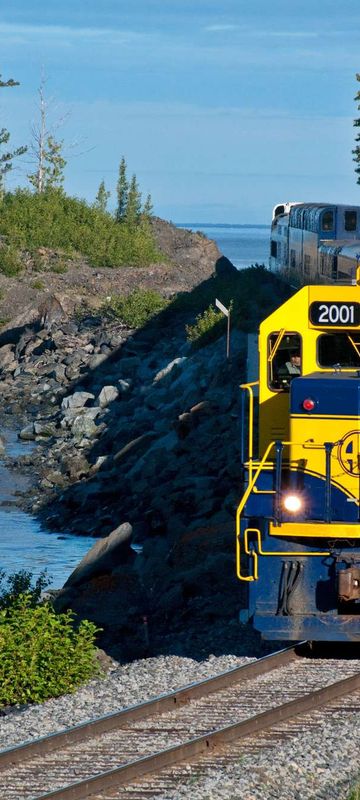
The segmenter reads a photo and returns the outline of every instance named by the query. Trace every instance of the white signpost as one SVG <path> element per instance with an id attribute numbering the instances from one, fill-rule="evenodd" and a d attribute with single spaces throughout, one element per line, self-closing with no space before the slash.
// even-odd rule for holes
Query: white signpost
<path id="1" fill-rule="evenodd" d="M 229 359 L 230 355 L 230 309 L 226 308 L 216 297 L 215 301 L 215 305 L 227 318 L 227 337 L 226 354 L 226 358 Z"/>

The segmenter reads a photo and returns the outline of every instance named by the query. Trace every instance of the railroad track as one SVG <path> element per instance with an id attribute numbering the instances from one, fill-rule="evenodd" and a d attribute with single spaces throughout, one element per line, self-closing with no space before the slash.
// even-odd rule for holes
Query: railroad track
<path id="1" fill-rule="evenodd" d="M 304 658 L 305 642 L 296 648 L 292 647 L 155 699 L 48 736 L 0 752 L 0 800 L 42 800 L 49 799 L 66 800 L 132 798 L 157 797 L 188 775 L 189 764 L 217 760 L 228 762 L 239 757 L 239 747 L 255 747 L 269 745 L 271 738 L 284 736 L 284 728 L 297 726 L 299 717 L 349 695 L 360 709 L 360 675 L 358 662 L 326 660 L 312 660 Z"/>

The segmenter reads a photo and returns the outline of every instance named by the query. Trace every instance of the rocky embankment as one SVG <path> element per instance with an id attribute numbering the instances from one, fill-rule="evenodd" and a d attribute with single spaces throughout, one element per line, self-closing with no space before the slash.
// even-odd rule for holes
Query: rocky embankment
<path id="1" fill-rule="evenodd" d="M 58 609 L 72 608 L 79 616 L 94 620 L 102 629 L 100 645 L 119 660 L 141 655 L 174 652 L 196 657 L 225 652 L 257 654 L 260 644 L 252 637 L 249 651 L 248 633 L 238 626 L 238 609 L 244 601 L 243 589 L 234 577 L 234 517 L 241 490 L 239 407 L 239 383 L 244 379 L 246 334 L 233 330 L 230 361 L 226 361 L 224 337 L 200 350 L 193 350 L 186 338 L 185 326 L 199 310 L 199 298 L 219 296 L 230 279 L 236 292 L 242 288 L 242 275 L 221 259 L 215 245 L 204 240 L 207 264 L 201 277 L 196 277 L 188 248 L 188 266 L 184 266 L 184 248 L 177 269 L 194 282 L 185 304 L 176 301 L 138 332 L 93 310 L 69 312 L 71 288 L 66 301 L 48 292 L 39 304 L 25 311 L 0 331 L 0 414 L 7 423 L 21 419 L 21 438 L 36 441 L 39 446 L 12 466 L 27 470 L 32 479 L 32 493 L 22 498 L 24 508 L 41 516 L 48 528 L 101 537 L 88 557 L 79 565 L 55 600 Z M 254 287 L 261 276 L 271 304 L 285 289 L 270 275 L 254 275 Z M 254 297 L 252 313 L 260 317 L 264 295 L 258 288 L 258 307 Z"/>
<path id="2" fill-rule="evenodd" d="M 74 574 L 57 600 L 59 608 L 68 607 L 106 627 L 105 647 L 115 643 L 122 655 L 124 631 L 138 632 L 140 650 L 147 642 L 151 627 L 163 631 L 180 615 L 179 628 L 191 617 L 191 628 L 200 609 L 210 623 L 239 606 L 239 589 L 233 577 L 233 525 L 240 484 L 238 408 L 238 387 L 244 367 L 244 336 L 236 331 L 232 340 L 233 354 L 231 364 L 226 364 L 224 339 L 203 351 L 193 352 L 185 339 L 184 325 L 151 326 L 139 333 L 126 330 L 118 323 L 105 323 L 91 315 L 80 322 L 60 322 L 52 332 L 42 330 L 20 346 L 10 362 L 10 344 L 0 348 L 3 368 L 1 390 L 4 415 L 21 415 L 27 420 L 21 431 L 21 438 L 34 440 L 42 446 L 20 460 L 33 477 L 33 494 L 23 500 L 29 511 L 41 514 L 47 526 L 102 537 L 111 535 L 104 553 L 97 552 L 96 559 Z M 131 544 L 142 546 L 142 553 L 136 554 Z M 221 586 L 217 591 L 213 575 L 218 575 Z"/>

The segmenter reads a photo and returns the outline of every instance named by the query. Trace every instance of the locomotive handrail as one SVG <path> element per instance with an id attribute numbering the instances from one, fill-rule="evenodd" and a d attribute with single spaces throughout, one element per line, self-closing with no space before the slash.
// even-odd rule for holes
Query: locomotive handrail
<path id="1" fill-rule="evenodd" d="M 261 471 L 265 468 L 274 466 L 274 462 L 266 462 L 271 451 L 277 444 L 277 440 L 273 440 L 268 446 L 262 458 L 255 461 L 249 458 L 248 462 L 245 463 L 249 470 L 249 483 L 238 507 L 236 519 L 237 521 L 241 514 L 250 494 L 253 491 L 266 494 L 275 494 L 274 490 L 256 490 L 255 485 Z M 314 443 L 308 447 L 323 449 L 326 453 L 326 445 L 331 445 L 331 450 L 336 443 L 329 443 L 325 442 L 321 444 Z M 283 448 L 289 446 L 300 446 L 304 444 L 303 442 L 287 441 L 283 441 L 281 444 Z M 256 466 L 255 473 L 252 472 Z"/>
<path id="2" fill-rule="evenodd" d="M 236 552 L 237 572 L 237 576 L 239 579 L 243 579 L 240 573 L 240 538 L 241 528 L 240 524 L 241 514 L 251 493 L 267 459 L 272 449 L 275 445 L 275 440 L 268 445 L 268 446 L 254 474 L 252 474 L 252 460 L 249 459 L 249 483 L 237 509 L 236 516 Z M 250 389 L 251 384 L 245 384 L 240 388 L 245 388 L 250 390 L 250 396 L 252 393 L 252 389 Z M 251 465 L 251 472 L 250 469 L 250 463 Z M 250 580 L 254 578 L 249 578 Z"/>
<path id="3" fill-rule="evenodd" d="M 248 391 L 249 397 L 249 419 L 248 428 L 249 432 L 248 445 L 249 475 L 250 483 L 252 476 L 253 450 L 253 436 L 254 414 L 254 398 L 253 387 L 259 385 L 259 381 L 255 381 L 244 384 L 240 384 L 240 388 Z M 243 437 L 243 431 L 242 434 Z"/>
<path id="4" fill-rule="evenodd" d="M 303 555 L 303 552 L 297 552 L 293 551 L 289 552 L 281 551 L 266 552 L 261 550 L 261 535 L 259 529 L 247 529 L 244 533 L 244 549 L 247 555 L 252 555 L 254 559 L 254 576 L 241 576 L 241 514 L 251 493 L 254 491 L 255 485 L 261 472 L 265 466 L 271 450 L 281 444 L 282 448 L 297 443 L 290 441 L 285 441 L 280 443 L 275 439 L 267 447 L 263 456 L 256 466 L 255 472 L 253 472 L 254 464 L 253 459 L 249 460 L 249 483 L 241 500 L 237 509 L 236 516 L 236 552 L 237 576 L 240 580 L 247 581 L 257 580 L 257 555 L 254 551 L 250 551 L 248 544 L 248 533 L 258 531 L 258 549 L 260 555 L 278 555 L 280 556 Z M 329 551 L 322 551 L 320 552 L 312 552 L 311 556 L 320 556 L 325 557 L 329 555 Z M 323 443 L 322 448 L 326 449 L 326 443 Z M 244 386 L 244 388 L 249 388 L 250 384 Z M 276 494 L 278 492 L 270 492 Z"/>
<path id="5" fill-rule="evenodd" d="M 237 566 L 237 576 L 240 580 L 250 582 L 258 579 L 258 555 L 264 556 L 291 557 L 304 557 L 304 551 L 297 551 L 293 550 L 289 551 L 267 551 L 263 550 L 261 540 L 261 531 L 257 528 L 246 528 L 244 532 L 244 550 L 245 554 L 251 556 L 253 559 L 254 566 L 253 575 L 245 576 L 241 575 L 241 565 L 240 560 L 241 554 L 239 541 L 239 556 Z M 250 548 L 249 541 L 249 534 L 254 534 L 257 539 L 257 553 L 255 549 Z M 327 557 L 331 554 L 329 550 L 325 551 L 315 551 L 311 552 L 311 556 L 322 557 Z"/>

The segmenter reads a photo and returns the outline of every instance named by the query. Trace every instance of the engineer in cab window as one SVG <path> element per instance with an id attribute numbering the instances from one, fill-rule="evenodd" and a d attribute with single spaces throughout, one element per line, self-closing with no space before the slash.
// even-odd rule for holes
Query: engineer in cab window
<path id="1" fill-rule="evenodd" d="M 290 354 L 289 360 L 286 361 L 284 365 L 279 368 L 278 374 L 280 381 L 284 382 L 284 384 L 288 384 L 290 380 L 294 377 L 301 375 L 301 355 L 299 349 Z"/>
<path id="2" fill-rule="evenodd" d="M 301 375 L 301 358 L 300 351 L 295 351 L 297 352 L 292 353 L 289 361 L 287 361 L 285 365 L 289 375 Z"/>

